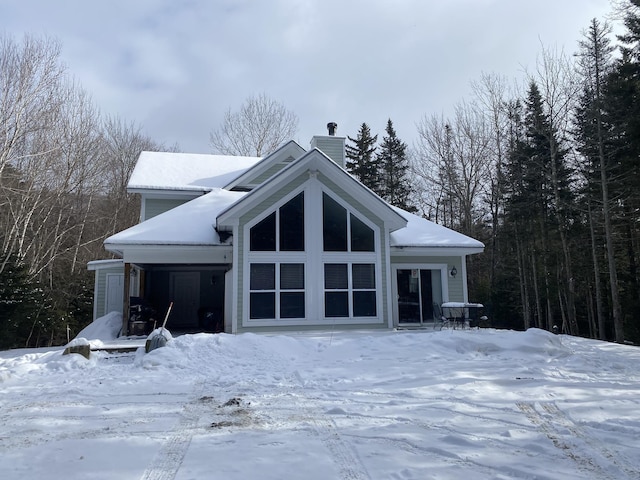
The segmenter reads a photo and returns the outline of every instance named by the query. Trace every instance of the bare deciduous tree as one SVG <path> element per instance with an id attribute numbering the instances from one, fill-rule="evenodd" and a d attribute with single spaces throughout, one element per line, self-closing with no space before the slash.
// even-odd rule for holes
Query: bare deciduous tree
<path id="1" fill-rule="evenodd" d="M 141 151 L 178 151 L 176 146 L 168 149 L 152 140 L 142 132 L 141 127 L 132 122 L 128 123 L 117 117 L 107 117 L 103 123 L 103 140 L 101 152 L 102 163 L 106 166 L 104 181 L 105 188 L 103 201 L 104 221 L 102 225 L 104 232 L 111 234 L 135 224 L 139 219 L 139 199 L 127 192 L 127 185 Z"/>
<path id="2" fill-rule="evenodd" d="M 214 150 L 218 153 L 228 155 L 253 156 L 262 156 L 270 153 L 277 149 L 280 145 L 294 136 L 298 127 L 298 118 L 294 113 L 286 109 L 284 105 L 262 93 L 256 96 L 252 96 L 246 99 L 239 111 L 233 113 L 230 109 L 226 112 L 221 126 L 210 134 L 210 142 Z"/>
<path id="3" fill-rule="evenodd" d="M 540 87 L 541 94 L 545 106 L 550 131 L 547 135 L 549 153 L 551 160 L 551 184 L 556 211 L 556 217 L 564 258 L 563 279 L 565 284 L 566 294 L 565 302 L 560 302 L 561 314 L 565 318 L 565 307 L 568 324 L 564 330 L 576 335 L 578 334 L 575 300 L 575 279 L 573 275 L 573 264 L 569 244 L 568 233 L 570 221 L 567 214 L 568 206 L 564 200 L 562 193 L 563 187 L 559 178 L 556 159 L 565 146 L 562 139 L 566 138 L 571 127 L 572 113 L 575 109 L 575 100 L 578 95 L 578 85 L 573 64 L 562 50 L 543 48 L 538 60 L 537 69 L 534 79 Z M 553 131 L 558 131 L 561 135 L 560 143 L 556 141 Z M 549 320 L 553 315 L 549 314 Z M 548 309 L 552 310 L 549 304 Z"/>
<path id="4" fill-rule="evenodd" d="M 40 39 L 26 35 L 20 45 L 9 37 L 0 37 L 0 206 L 2 225 L 0 240 L 0 273 L 4 268 L 9 257 L 14 254 L 21 261 L 25 259 L 27 238 L 34 214 L 40 210 L 41 194 L 35 193 L 43 187 L 41 183 L 46 174 L 46 168 L 41 169 L 40 179 L 28 177 L 24 169 L 42 162 L 45 154 L 54 146 L 50 144 L 44 145 L 40 140 L 46 137 L 49 126 L 58 119 L 61 102 L 60 87 L 66 73 L 59 60 L 61 44 L 51 39 Z"/>
<path id="5" fill-rule="evenodd" d="M 496 268 L 499 237 L 498 233 L 500 220 L 503 210 L 504 194 L 505 190 L 504 169 L 505 157 L 509 147 L 509 129 L 510 125 L 509 104 L 514 93 L 508 84 L 506 78 L 493 74 L 484 73 L 478 82 L 472 82 L 472 87 L 476 98 L 487 119 L 492 139 L 492 159 L 493 167 L 489 171 L 490 187 L 487 192 L 485 200 L 489 207 L 491 214 L 491 235 L 489 248 L 490 256 L 489 282 L 490 288 L 494 286 L 495 268 Z"/>
<path id="6" fill-rule="evenodd" d="M 462 103 L 457 106 L 452 121 L 446 121 L 440 117 L 425 117 L 418 125 L 417 159 L 414 169 L 423 182 L 423 187 L 432 191 L 431 199 L 436 221 L 441 220 L 445 225 L 460 229 L 465 233 L 472 234 L 472 227 L 488 180 L 491 164 L 490 142 L 491 138 L 488 125 L 482 112 L 472 103 Z"/>

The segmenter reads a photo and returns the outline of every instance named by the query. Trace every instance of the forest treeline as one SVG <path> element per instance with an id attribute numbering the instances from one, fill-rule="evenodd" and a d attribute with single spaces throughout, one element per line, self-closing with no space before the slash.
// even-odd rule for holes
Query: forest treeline
<path id="1" fill-rule="evenodd" d="M 638 268 L 640 212 L 640 0 L 633 0 L 616 4 L 627 33 L 616 37 L 607 23 L 594 18 L 586 28 L 572 56 L 558 49 L 542 47 L 534 71 L 528 72 L 523 84 L 491 73 L 472 83 L 473 97 L 458 104 L 451 116 L 425 115 L 418 123 L 418 137 L 411 154 L 388 155 L 390 138 L 397 142 L 390 120 L 382 143 L 365 122 L 356 135 L 347 139 L 348 170 L 379 195 L 396 205 L 415 210 L 433 221 L 485 242 L 485 254 L 468 257 L 469 298 L 483 303 L 494 327 L 521 329 L 533 327 L 620 342 L 640 342 L 640 294 Z M 404 186 L 400 197 L 388 193 L 389 178 Z M 397 161 L 401 167 L 392 172 L 388 167 Z"/>
<path id="2" fill-rule="evenodd" d="M 616 38 L 605 21 L 593 20 L 577 43 L 575 55 L 542 46 L 537 64 L 524 83 L 487 73 L 473 83 L 473 97 L 456 105 L 452 116 L 426 115 L 417 123 L 417 139 L 411 148 L 398 138 L 390 119 L 380 143 L 365 122 L 347 141 L 348 170 L 374 191 L 392 203 L 485 242 L 485 253 L 468 257 L 469 300 L 483 302 L 493 327 L 521 329 L 537 327 L 551 330 L 554 325 L 566 333 L 621 342 L 640 342 L 638 257 L 640 220 L 640 0 L 629 0 L 618 5 L 626 31 Z M 139 200 L 126 192 L 126 184 L 141 150 L 178 150 L 143 135 L 141 127 L 121 119 L 102 115 L 87 92 L 70 76 L 60 60 L 61 45 L 54 39 L 27 35 L 21 40 L 0 36 L 0 348 L 62 344 L 92 319 L 93 276 L 86 262 L 107 257 L 101 243 L 108 236 L 138 222 Z"/>
<path id="3" fill-rule="evenodd" d="M 71 77 L 60 60 L 61 46 L 57 40 L 26 35 L 21 41 L 5 36 L 0 38 L 0 348 L 59 344 L 67 341 L 67 327 L 72 337 L 92 319 L 93 276 L 87 269 L 87 262 L 107 256 L 101 244 L 106 237 L 137 222 L 140 202 L 126 192 L 126 184 L 141 150 L 163 150 L 167 149 L 141 133 L 141 128 L 122 119 L 102 116 L 88 94 Z"/>
<path id="4" fill-rule="evenodd" d="M 571 56 L 554 48 L 543 47 L 535 67 L 520 88 L 501 76 L 486 74 L 473 84 L 473 98 L 458 104 L 452 117 L 426 116 L 418 123 L 419 136 L 413 158 L 413 177 L 418 179 L 415 202 L 423 216 L 485 242 L 485 254 L 468 257 L 470 299 L 486 303 L 493 326 L 520 329 L 535 327 L 552 330 L 554 326 L 566 333 L 621 342 L 640 342 L 639 234 L 640 222 L 640 0 L 633 0 L 619 5 L 626 33 L 614 37 L 608 24 L 593 18 Z"/>

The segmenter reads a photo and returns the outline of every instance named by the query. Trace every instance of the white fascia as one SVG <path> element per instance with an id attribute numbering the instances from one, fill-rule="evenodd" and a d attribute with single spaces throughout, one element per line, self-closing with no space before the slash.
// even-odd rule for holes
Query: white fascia
<path id="1" fill-rule="evenodd" d="M 113 247 L 108 244 L 104 244 L 106 249 L 113 252 L 120 252 L 125 263 L 176 264 L 227 264 L 232 262 L 233 249 L 231 245 L 159 245 L 139 244 L 119 245 Z"/>
<path id="2" fill-rule="evenodd" d="M 465 256 L 473 254 L 478 254 L 484 251 L 484 247 L 442 246 L 391 246 L 391 253 L 394 257 L 411 256 Z"/>

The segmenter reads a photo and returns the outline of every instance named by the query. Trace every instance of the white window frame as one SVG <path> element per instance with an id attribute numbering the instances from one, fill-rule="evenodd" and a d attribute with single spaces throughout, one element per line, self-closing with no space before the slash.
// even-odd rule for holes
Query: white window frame
<path id="1" fill-rule="evenodd" d="M 327 321 L 342 320 L 346 319 L 363 321 L 369 319 L 375 319 L 380 317 L 380 307 L 381 307 L 379 295 L 380 289 L 378 284 L 379 278 L 376 262 L 358 261 L 351 261 L 347 262 L 341 261 L 328 261 L 323 263 L 323 282 L 322 303 L 324 316 Z M 353 294 L 360 291 L 365 292 L 376 291 L 376 316 L 355 317 L 354 313 L 354 305 Z M 324 265 L 328 264 L 347 265 L 347 288 L 343 289 L 336 289 L 326 288 L 324 282 Z M 329 292 L 346 292 L 348 296 L 348 317 L 328 317 L 326 313 L 326 307 L 325 294 Z M 375 289 L 368 288 L 366 289 L 358 288 L 354 288 L 353 283 L 353 265 L 360 265 L 358 264 L 370 265 L 374 265 L 374 275 Z"/>
<path id="2" fill-rule="evenodd" d="M 309 311 L 309 275 L 307 263 L 308 242 L 307 217 L 308 194 L 303 185 L 282 198 L 269 209 L 245 225 L 243 231 L 245 241 L 244 254 L 244 290 L 243 327 L 254 326 L 296 325 L 304 323 Z M 276 273 L 275 296 L 276 306 L 275 310 L 276 316 L 272 319 L 250 319 L 250 274 L 251 264 L 262 263 L 275 264 Z M 304 264 L 305 304 L 305 318 L 290 318 L 280 319 L 280 283 L 280 266 L 284 264 L 293 263 Z M 280 232 L 279 223 L 280 219 L 279 208 L 304 191 L 305 225 L 305 239 L 304 251 L 280 251 L 280 244 L 279 240 Z M 250 229 L 275 212 L 276 216 L 275 234 L 276 238 L 276 251 L 250 251 Z M 266 293 L 272 290 L 265 290 Z"/>
<path id="3" fill-rule="evenodd" d="M 277 326 L 303 326 L 343 324 L 384 324 L 383 313 L 384 309 L 383 296 L 384 285 L 382 278 L 382 252 L 381 229 L 368 218 L 319 181 L 315 173 L 309 172 L 309 180 L 283 197 L 269 208 L 244 225 L 243 230 L 243 264 L 243 304 L 242 327 Z M 250 305 L 250 263 L 269 263 L 276 264 L 277 282 L 279 277 L 279 263 L 303 263 L 305 267 L 305 309 L 306 315 L 304 319 L 250 319 L 249 309 Z M 304 231 L 305 239 L 303 252 L 279 252 L 279 207 L 304 191 Z M 339 263 L 348 264 L 350 317 L 326 317 L 324 301 L 324 263 Z M 325 193 L 347 210 L 347 230 L 348 250 L 344 252 L 323 252 L 322 196 Z M 353 317 L 352 265 L 355 263 L 373 264 L 375 269 L 376 316 L 364 317 Z M 276 251 L 251 252 L 249 238 L 251 228 L 274 212 L 276 210 Z M 350 213 L 374 231 L 374 252 L 351 252 Z M 279 298 L 276 298 L 276 317 L 279 317 Z M 275 285 L 279 293 L 279 283 Z"/>

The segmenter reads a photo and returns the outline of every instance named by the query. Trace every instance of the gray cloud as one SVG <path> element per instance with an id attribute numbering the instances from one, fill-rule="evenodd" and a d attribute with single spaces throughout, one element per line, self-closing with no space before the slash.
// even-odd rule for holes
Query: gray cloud
<path id="1" fill-rule="evenodd" d="M 64 61 L 103 112 L 138 122 L 152 138 L 170 144 L 177 142 L 184 151 L 209 152 L 208 133 L 218 125 L 226 108 L 237 108 L 249 95 L 264 92 L 283 103 L 300 117 L 299 142 L 306 147 L 312 134 L 324 134 L 327 121 L 337 121 L 339 134 L 355 136 L 360 123 L 367 121 L 374 132 L 382 135 L 387 117 L 393 120 L 400 137 L 411 144 L 417 122 L 425 114 L 448 112 L 470 92 L 470 81 L 478 79 L 482 72 L 491 72 L 517 78 L 524 68 L 533 66 L 542 44 L 562 47 L 573 52 L 583 30 L 593 16 L 602 19 L 610 10 L 608 0 L 541 0 L 536 3 L 516 0 L 437 0 L 361 1 L 316 0 L 234 1 L 113 0 L 106 2 L 27 0 L 4 2 L 0 9 L 0 30 L 19 39 L 25 33 L 52 35 L 62 41 Z"/>

